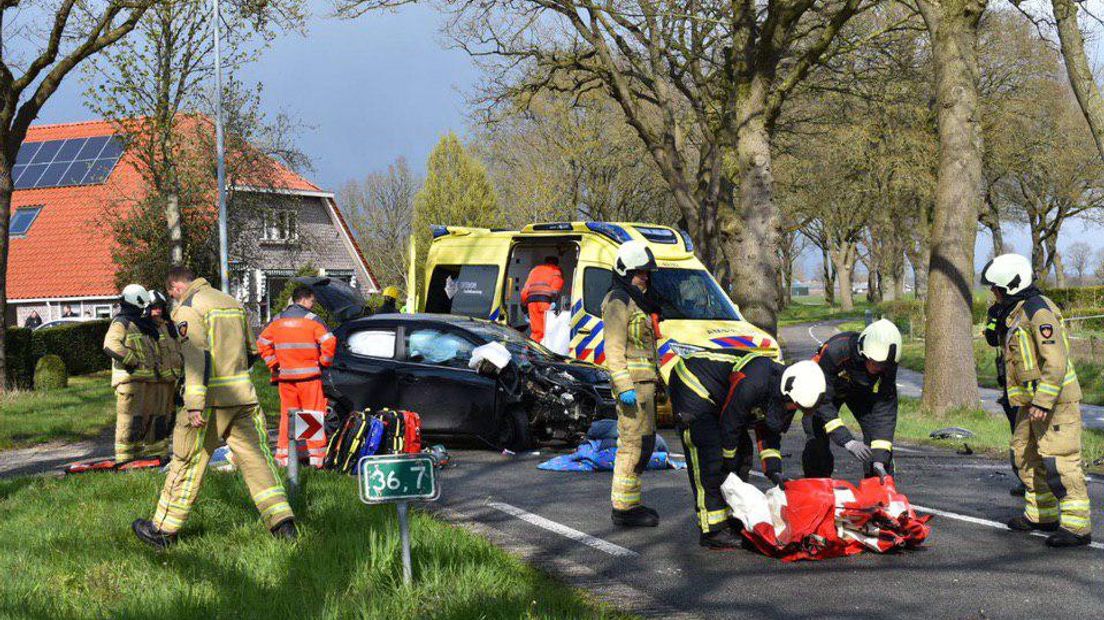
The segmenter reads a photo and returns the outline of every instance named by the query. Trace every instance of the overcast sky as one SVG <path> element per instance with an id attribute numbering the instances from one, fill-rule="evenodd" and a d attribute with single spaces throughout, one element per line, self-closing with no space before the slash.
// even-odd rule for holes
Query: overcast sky
<path id="1" fill-rule="evenodd" d="M 410 5 L 394 13 L 377 12 L 353 21 L 337 20 L 318 15 L 312 16 L 306 36 L 287 36 L 277 40 L 261 61 L 248 67 L 240 77 L 247 82 L 261 81 L 264 85 L 264 107 L 271 113 L 284 112 L 306 125 L 298 144 L 311 157 L 315 169 L 306 175 L 325 188 L 336 192 L 345 181 L 385 167 L 399 156 L 406 157 L 415 169 L 422 169 L 428 153 L 442 134 L 450 130 L 463 133 L 468 125 L 466 96 L 478 82 L 480 74 L 464 52 L 446 48 L 439 32 L 440 16 L 424 5 Z M 82 103 L 83 83 L 72 78 L 46 106 L 38 122 L 48 123 L 90 120 L 91 114 Z M 1071 222 L 1061 245 L 1084 239 L 1096 248 L 1104 245 L 1082 222 Z M 1021 226 L 1007 226 L 1008 241 L 1020 252 L 1029 251 L 1029 238 Z M 978 240 L 979 265 L 989 254 L 989 239 L 983 233 Z"/>

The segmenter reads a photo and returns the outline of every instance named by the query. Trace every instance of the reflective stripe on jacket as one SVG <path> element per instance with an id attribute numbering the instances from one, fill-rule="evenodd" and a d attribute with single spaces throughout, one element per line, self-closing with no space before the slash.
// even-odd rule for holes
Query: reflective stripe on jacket
<path id="1" fill-rule="evenodd" d="M 1006 389 L 1010 403 L 1017 406 L 1033 405 L 1050 411 L 1056 404 L 1079 401 L 1083 397 L 1070 352 L 1069 339 L 1061 312 L 1055 303 L 1041 294 L 1020 302 L 1009 314 L 1006 320 L 1007 334 L 1003 344 L 1006 367 Z"/>
<path id="2" fill-rule="evenodd" d="M 521 292 L 522 303 L 541 302 L 554 302 L 562 290 L 565 282 L 559 265 L 543 264 L 537 266 L 531 271 Z"/>
<path id="3" fill-rule="evenodd" d="M 645 314 L 627 294 L 614 290 L 606 295 L 602 305 L 605 338 L 603 344 L 605 351 L 605 366 L 610 374 L 614 392 L 618 395 L 634 388 L 635 383 L 654 382 L 658 380 L 655 319 L 651 315 Z"/>
<path id="4" fill-rule="evenodd" d="M 336 347 L 336 340 L 319 317 L 302 306 L 294 304 L 276 317 L 261 333 L 257 343 L 262 358 L 271 370 L 278 371 L 277 379 L 281 381 L 295 381 L 317 378 L 321 373 L 321 368 L 332 365 Z"/>
<path id="5" fill-rule="evenodd" d="M 110 325 L 104 341 L 104 350 L 112 359 L 112 368 L 111 383 L 113 387 L 132 382 L 155 382 L 159 376 L 157 370 L 159 358 L 157 346 L 150 337 L 142 333 L 136 324 L 124 317 L 116 317 Z"/>

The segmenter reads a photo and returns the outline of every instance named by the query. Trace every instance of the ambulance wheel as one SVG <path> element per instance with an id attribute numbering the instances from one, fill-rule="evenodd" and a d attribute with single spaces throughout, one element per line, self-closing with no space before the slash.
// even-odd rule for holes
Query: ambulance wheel
<path id="1" fill-rule="evenodd" d="M 513 408 L 506 412 L 499 431 L 499 446 L 514 452 L 526 450 L 533 445 L 532 434 L 528 416 L 525 410 L 521 408 Z"/>

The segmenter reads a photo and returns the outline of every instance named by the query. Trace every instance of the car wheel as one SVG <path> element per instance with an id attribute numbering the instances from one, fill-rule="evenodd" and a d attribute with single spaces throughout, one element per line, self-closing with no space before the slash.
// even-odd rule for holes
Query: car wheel
<path id="1" fill-rule="evenodd" d="M 526 450 L 533 445 L 532 434 L 527 413 L 523 408 L 515 408 L 508 411 L 502 421 L 499 433 L 499 446 L 515 452 Z"/>

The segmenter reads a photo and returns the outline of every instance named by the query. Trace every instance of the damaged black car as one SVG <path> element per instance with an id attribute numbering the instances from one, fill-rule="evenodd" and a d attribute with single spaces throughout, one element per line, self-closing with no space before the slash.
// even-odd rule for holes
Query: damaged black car
<path id="1" fill-rule="evenodd" d="M 299 278 L 315 291 L 316 298 L 340 325 L 333 331 L 339 343 L 333 366 L 323 371 L 323 385 L 337 419 L 354 410 L 389 408 L 419 412 L 424 435 L 473 437 L 497 448 L 523 450 L 539 442 L 579 440 L 594 419 L 615 417 L 615 404 L 608 374 L 601 367 L 560 356 L 504 325 L 452 315 L 424 314 L 392 314 L 364 317 L 364 305 L 356 291 L 343 282 L 326 278 Z M 473 362 L 473 353 L 490 343 L 506 352 L 499 365 Z"/>

